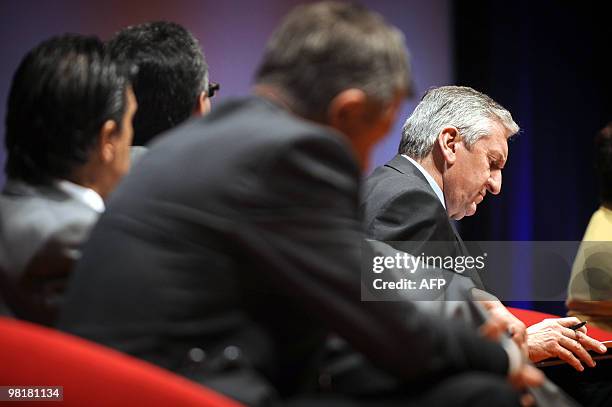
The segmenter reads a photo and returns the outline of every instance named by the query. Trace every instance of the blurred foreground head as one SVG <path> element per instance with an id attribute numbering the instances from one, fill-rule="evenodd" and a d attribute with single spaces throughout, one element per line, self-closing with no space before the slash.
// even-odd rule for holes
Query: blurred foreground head
<path id="1" fill-rule="evenodd" d="M 127 27 L 116 34 L 107 44 L 109 52 L 113 58 L 121 62 L 127 62 L 138 66 L 138 72 L 133 81 L 133 86 L 139 107 L 134 119 L 134 145 L 143 145 L 159 134 L 181 123 L 194 114 L 206 114 L 210 109 L 210 98 L 215 92 L 209 92 L 208 67 L 197 39 L 183 27 L 175 23 L 162 21 L 158 21 Z"/>
<path id="2" fill-rule="evenodd" d="M 257 89 L 263 93 L 273 94 L 299 116 L 336 128 L 348 138 L 363 165 L 365 166 L 370 149 L 390 128 L 401 103 L 412 91 L 410 69 L 403 35 L 398 29 L 386 23 L 381 16 L 355 4 L 335 2 L 321 2 L 298 6 L 285 17 L 268 42 L 264 56 L 256 75 Z"/>

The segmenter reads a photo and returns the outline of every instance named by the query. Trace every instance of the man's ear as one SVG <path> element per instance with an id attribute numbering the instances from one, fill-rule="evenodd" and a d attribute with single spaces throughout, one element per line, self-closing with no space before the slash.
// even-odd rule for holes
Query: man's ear
<path id="1" fill-rule="evenodd" d="M 456 149 L 459 142 L 461 142 L 461 138 L 459 132 L 457 128 L 452 126 L 448 126 L 443 129 L 439 134 L 437 139 L 437 143 L 440 149 L 442 156 L 447 163 L 447 164 L 452 165 L 456 160 Z"/>
<path id="2" fill-rule="evenodd" d="M 347 136 L 358 136 L 366 123 L 362 123 L 367 109 L 367 97 L 363 91 L 359 89 L 346 89 L 334 97 L 330 103 L 327 110 L 327 124 L 335 128 Z"/>
<path id="3" fill-rule="evenodd" d="M 203 91 L 204 92 L 201 92 L 197 99 L 196 105 L 193 113 L 195 117 L 196 116 L 203 116 L 210 112 L 211 108 L 211 104 L 210 100 L 207 95 L 207 92 Z"/>
<path id="4" fill-rule="evenodd" d="M 99 133 L 98 141 L 99 139 L 98 150 L 99 156 L 102 162 L 109 163 L 113 161 L 115 157 L 116 147 L 115 145 L 118 139 L 115 134 L 118 130 L 118 124 L 113 120 L 107 120 L 103 125 Z"/>

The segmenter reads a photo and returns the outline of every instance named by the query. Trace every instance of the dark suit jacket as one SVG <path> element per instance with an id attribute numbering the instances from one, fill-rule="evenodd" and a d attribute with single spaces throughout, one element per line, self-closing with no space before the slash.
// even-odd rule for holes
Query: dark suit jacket
<path id="1" fill-rule="evenodd" d="M 396 248 L 418 256 L 422 254 L 437 256 L 465 256 L 470 254 L 452 224 L 444 207 L 423 174 L 405 157 L 398 155 L 386 164 L 375 169 L 364 182 L 360 210 L 364 218 L 367 237 L 377 240 L 387 242 Z M 483 288 L 480 278 L 476 272 L 467 272 L 478 288 Z"/>
<path id="2" fill-rule="evenodd" d="M 358 210 L 359 169 L 348 145 L 340 134 L 297 118 L 263 99 L 253 97 L 219 105 L 208 117 L 191 121 L 162 136 L 116 190 L 93 233 L 73 278 L 59 327 L 171 369 L 251 404 L 262 401 L 248 386 L 268 382 L 284 398 L 312 388 L 318 380 L 316 366 L 329 332 L 337 332 L 378 366 L 405 380 L 439 378 L 468 368 L 505 374 L 508 360 L 501 346 L 483 340 L 453 322 L 441 324 L 418 312 L 411 303 L 360 302 L 360 260 L 363 235 Z"/>
<path id="3" fill-rule="evenodd" d="M 54 323 L 62 299 L 67 277 L 72 270 L 82 244 L 98 217 L 98 213 L 88 206 L 53 186 L 34 186 L 15 181 L 9 181 L 0 195 L 0 297 L 4 297 L 9 308 L 17 317 L 48 325 Z"/>

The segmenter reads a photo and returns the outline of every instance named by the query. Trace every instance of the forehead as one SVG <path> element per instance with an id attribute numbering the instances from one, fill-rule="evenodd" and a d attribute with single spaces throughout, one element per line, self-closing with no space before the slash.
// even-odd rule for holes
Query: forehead
<path id="1" fill-rule="evenodd" d="M 508 145 L 507 141 L 509 136 L 509 132 L 501 123 L 492 122 L 487 136 L 481 138 L 474 144 L 477 148 L 482 150 L 489 154 L 497 155 L 501 156 L 497 158 L 506 159 L 508 154 Z"/>

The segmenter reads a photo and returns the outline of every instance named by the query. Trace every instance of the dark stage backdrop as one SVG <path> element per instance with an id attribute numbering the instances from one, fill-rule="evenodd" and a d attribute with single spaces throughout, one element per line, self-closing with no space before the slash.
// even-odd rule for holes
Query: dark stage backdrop
<path id="1" fill-rule="evenodd" d="M 24 0 L 0 0 L 0 36 L 2 43 L 0 55 L 0 115 L 3 119 L 11 78 L 24 54 L 39 42 L 53 35 L 69 32 L 97 35 L 106 40 L 122 27 L 154 20 L 170 20 L 182 24 L 199 39 L 209 64 L 211 80 L 221 83 L 222 89 L 212 104 L 229 97 L 249 94 L 252 76 L 261 56 L 265 42 L 282 17 L 293 7 L 307 1 L 289 0 L 228 0 L 222 1 L 200 0 L 103 0 L 62 0 L 50 1 Z M 417 90 L 422 91 L 430 87 L 450 84 L 452 80 L 452 65 L 450 0 L 423 1 L 419 0 L 367 0 L 361 2 L 381 14 L 405 33 L 408 47 L 413 58 L 413 68 Z M 418 98 L 405 104 L 399 120 L 387 139 L 382 141 L 373 156 L 372 166 L 385 162 L 395 154 L 399 141 L 401 124 L 413 109 Z M 0 166 L 4 163 L 4 126 L 2 126 L 2 146 L 0 150 Z M 4 184 L 4 174 L 0 171 L 0 186 Z"/>
<path id="2" fill-rule="evenodd" d="M 611 53 L 609 12 L 603 2 L 543 1 L 535 2 L 521 0 L 512 2 L 474 1 L 453 2 L 455 81 L 485 92 L 509 109 L 523 130 L 510 145 L 509 160 L 504 172 L 502 194 L 492 199 L 488 197 L 475 216 L 460 222 L 463 237 L 468 240 L 581 240 L 589 218 L 598 205 L 598 194 L 593 167 L 592 141 L 596 132 L 612 119 L 612 72 L 609 62 Z M 514 283 L 518 290 L 528 289 L 537 270 L 531 270 L 529 264 L 517 264 Z M 543 310 L 565 312 L 561 304 L 531 304 Z M 562 275 L 549 275 L 550 279 L 568 278 Z"/>

